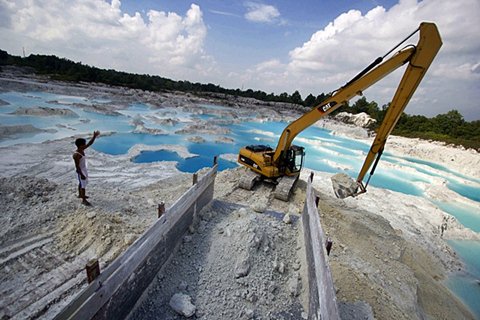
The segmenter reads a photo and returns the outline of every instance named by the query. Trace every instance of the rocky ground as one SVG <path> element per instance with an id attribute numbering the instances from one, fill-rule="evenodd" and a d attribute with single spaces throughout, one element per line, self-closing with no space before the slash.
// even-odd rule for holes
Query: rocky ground
<path id="1" fill-rule="evenodd" d="M 80 205 L 74 182 L 61 183 L 59 178 L 50 180 L 29 176 L 23 171 L 9 177 L 2 178 L 0 196 L 6 210 L 0 222 L 4 226 L 1 240 L 2 290 L 2 317 L 10 316 L 50 318 L 86 284 L 83 267 L 90 258 L 99 257 L 102 269 L 124 250 L 155 220 L 156 204 L 162 200 L 169 206 L 191 185 L 191 175 L 178 174 L 154 183 L 122 189 L 113 181 L 99 179 L 91 183 L 90 196 L 94 206 L 90 208 Z M 303 263 L 298 251 L 302 248 L 298 235 L 298 214 L 303 204 L 305 184 L 301 181 L 289 204 L 272 198 L 270 185 L 261 185 L 252 192 L 236 188 L 243 169 L 235 169 L 219 173 L 216 182 L 215 198 L 233 205 L 226 208 L 211 207 L 202 213 L 202 222 L 184 238 L 184 243 L 168 268 L 170 277 L 155 280 L 150 290 L 163 298 L 154 303 L 144 302 L 130 318 L 138 319 L 138 313 L 148 319 L 157 311 L 173 319 L 178 317 L 167 304 L 175 292 L 190 294 L 200 319 L 222 319 L 227 316 L 294 319 L 302 314 L 306 284 L 302 282 Z M 441 283 L 449 269 L 461 266 L 444 246 L 438 249 L 450 265 L 443 263 L 424 246 L 408 240 L 400 229 L 396 229 L 384 218 L 371 211 L 350 208 L 330 194 L 320 194 L 320 211 L 325 230 L 335 240 L 330 260 L 339 302 L 370 307 L 375 318 L 423 319 L 426 315 L 473 318 Z M 287 224 L 274 215 L 256 212 L 267 209 L 273 212 L 291 213 L 293 223 Z M 240 270 L 243 261 L 246 271 Z"/>
<path id="2" fill-rule="evenodd" d="M 70 138 L 36 144 L 24 144 L 0 148 L 0 202 L 2 206 L 0 241 L 0 318 L 51 318 L 86 285 L 84 266 L 91 257 L 98 257 L 103 268 L 122 252 L 156 220 L 158 202 L 164 201 L 167 207 L 191 186 L 192 176 L 178 172 L 174 163 L 135 164 L 129 160 L 138 153 L 140 147 L 133 148 L 127 155 L 114 157 L 88 149 L 91 179 L 88 191 L 93 207 L 85 207 L 80 204 L 71 160 L 72 142 Z M 301 254 L 302 238 L 299 234 L 298 214 L 304 204 L 306 170 L 289 204 L 272 198 L 272 185 L 260 185 L 252 192 L 236 188 L 243 169 L 234 169 L 218 173 L 214 198 L 227 206 L 212 205 L 202 214 L 203 220 L 185 237 L 181 247 L 168 267 L 172 276 L 156 280 L 149 290 L 160 295 L 162 300 L 152 302 L 142 299 L 131 319 L 152 318 L 151 309 L 171 318 L 179 318 L 170 306 L 170 300 L 175 293 L 188 294 L 196 308 L 195 317 L 208 319 L 243 318 L 301 318 L 305 303 L 304 265 Z M 443 282 L 448 272 L 464 268 L 443 239 L 478 239 L 478 235 L 464 229 L 447 215 L 426 200 L 376 188 L 357 198 L 337 199 L 331 189 L 330 175 L 316 172 L 314 182 L 320 198 L 319 211 L 325 231 L 335 241 L 330 261 L 342 313 L 346 319 L 357 319 L 359 314 L 369 314 L 378 319 L 473 319 L 458 300 L 444 287 Z M 119 97 L 114 109 L 109 109 L 102 112 L 113 112 L 138 99 L 162 106 L 181 106 L 190 111 L 201 112 L 196 103 L 222 103 L 217 96 L 200 98 L 176 93 L 152 93 L 98 85 L 93 91 L 91 83 L 70 85 L 17 75 L 14 82 L 2 80 L 2 90 L 50 90 L 55 93 L 76 94 L 88 97 Z M 246 99 L 224 102 L 242 107 L 236 116 L 240 117 L 254 109 L 267 119 L 291 118 L 296 115 L 287 109 L 274 112 L 267 105 Z M 460 171 L 480 167 L 478 155 L 470 156 L 470 151 L 444 147 L 441 155 Z M 394 138 L 392 146 L 396 151 L 427 158 L 436 156 L 434 151 L 420 151 L 418 142 Z M 363 139 L 368 139 L 368 133 L 360 128 L 326 121 L 318 124 Z M 439 228 L 446 218 L 449 222 L 449 227 L 442 239 Z M 291 213 L 292 223 L 286 223 L 273 212 L 282 214 Z M 177 146 L 176 150 L 182 157 L 190 156 L 187 150 Z M 449 195 L 436 192 L 433 196 L 441 198 Z M 177 275 L 178 266 L 184 267 Z M 234 112 L 229 109 L 220 112 Z"/>
<path id="3" fill-rule="evenodd" d="M 111 183 L 91 184 L 89 191 L 90 199 L 94 205 L 91 209 L 80 204 L 75 184 L 69 183 L 65 184 L 54 178 L 50 180 L 29 175 L 21 174 L 2 178 L 0 185 L 0 198 L 3 208 L 0 223 L 2 230 L 0 238 L 1 289 L 0 314 L 1 319 L 13 316 L 20 318 L 52 318 L 56 312 L 86 285 L 84 266 L 92 257 L 99 257 L 102 269 L 107 265 L 131 244 L 156 218 L 157 203 L 163 201 L 169 206 L 188 188 L 191 177 L 180 174 L 171 179 L 164 179 L 159 183 L 150 184 L 148 188 L 119 188 L 117 184 Z"/>
<path id="4" fill-rule="evenodd" d="M 283 221 L 283 214 L 271 211 L 255 212 L 252 208 L 229 202 L 227 197 L 221 201 L 217 200 L 200 214 L 201 220 L 184 238 L 178 252 L 165 269 L 160 272 L 130 315 L 128 319 L 182 319 L 174 309 L 172 300 L 175 295 L 189 296 L 195 311 L 195 319 L 300 319 L 306 316 L 299 298 L 300 294 L 303 290 L 301 273 L 305 274 L 298 254 L 302 247 L 297 241 L 298 237 L 299 219 Z M 255 196 L 261 193 L 257 189 Z M 189 313 L 181 312 L 184 316 Z"/>
<path id="5" fill-rule="evenodd" d="M 344 302 L 366 302 L 372 308 L 375 319 L 469 319 L 473 318 L 463 306 L 442 284 L 449 271 L 463 266 L 455 260 L 454 253 L 443 243 L 435 243 L 433 249 L 431 240 L 410 241 L 406 235 L 405 228 L 394 228 L 395 224 L 375 212 L 358 206 L 353 208 L 328 195 L 320 193 L 320 213 L 324 229 L 335 242 L 330 257 L 331 268 L 337 289 L 337 298 Z M 432 236 L 440 241 L 440 234 Z M 442 254 L 431 252 L 441 250 Z"/>

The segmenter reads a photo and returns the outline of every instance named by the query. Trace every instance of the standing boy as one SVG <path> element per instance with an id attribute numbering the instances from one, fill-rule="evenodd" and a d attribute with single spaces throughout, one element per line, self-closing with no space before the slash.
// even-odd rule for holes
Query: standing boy
<path id="1" fill-rule="evenodd" d="M 74 152 L 73 157 L 75 164 L 76 172 L 78 177 L 79 183 L 78 189 L 79 193 L 78 197 L 82 199 L 82 204 L 89 206 L 91 205 L 87 200 L 86 191 L 85 189 L 88 183 L 88 175 L 86 159 L 85 151 L 84 150 L 94 143 L 95 139 L 99 136 L 100 132 L 98 131 L 94 131 L 93 136 L 87 144 L 85 138 L 80 138 L 76 139 L 75 144 L 77 146 L 77 150 Z"/>

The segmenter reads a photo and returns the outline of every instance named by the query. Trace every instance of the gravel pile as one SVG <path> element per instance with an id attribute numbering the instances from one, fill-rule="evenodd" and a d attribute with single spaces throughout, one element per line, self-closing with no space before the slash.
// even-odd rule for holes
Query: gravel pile
<path id="1" fill-rule="evenodd" d="M 216 200 L 210 207 L 204 210 L 185 236 L 179 249 L 165 269 L 161 270 L 130 315 L 128 319 L 181 319 L 187 316 L 193 319 L 299 319 L 306 316 L 302 308 L 299 295 L 303 289 L 302 285 L 303 269 L 296 252 L 301 248 L 297 243 L 299 219 L 283 219 L 283 215 L 274 212 L 258 213 L 250 209 Z M 177 307 L 183 305 L 184 309 Z"/>

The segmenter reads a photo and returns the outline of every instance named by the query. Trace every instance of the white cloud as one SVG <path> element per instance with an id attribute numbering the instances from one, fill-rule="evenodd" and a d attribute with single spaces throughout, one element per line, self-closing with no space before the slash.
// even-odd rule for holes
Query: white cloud
<path id="1" fill-rule="evenodd" d="M 283 66 L 279 60 L 277 59 L 273 59 L 271 60 L 265 61 L 255 66 L 255 72 L 260 72 L 273 69 L 282 68 Z"/>
<path id="2" fill-rule="evenodd" d="M 65 1 L 61 0 L 0 0 L 0 17 L 9 17 L 0 24 L 0 40 L 3 49 L 17 55 L 23 46 L 30 53 L 47 53 L 106 68 L 112 68 L 141 73 L 158 74 L 176 79 L 199 79 L 200 75 L 207 73 L 214 65 L 212 59 L 205 54 L 204 47 L 207 29 L 203 21 L 203 13 L 198 5 L 192 4 L 184 16 L 175 13 L 152 10 L 148 11 L 145 18 L 138 12 L 132 15 L 122 12 L 120 1 L 86 0 Z"/>
<path id="3" fill-rule="evenodd" d="M 378 56 L 382 56 L 419 26 L 422 21 L 432 21 L 437 24 L 443 41 L 443 46 L 437 56 L 407 109 L 408 113 L 433 115 L 445 112 L 453 108 L 458 108 L 462 110 L 467 119 L 478 118 L 478 101 L 480 101 L 480 75 L 479 71 L 480 41 L 478 34 L 480 27 L 480 2 L 476 0 L 453 1 L 449 0 L 402 0 L 397 4 L 388 10 L 379 6 L 364 14 L 356 10 L 351 10 L 340 15 L 322 29 L 316 32 L 302 45 L 290 51 L 290 59 L 282 71 L 275 67 L 257 76 L 253 74 L 251 81 L 268 90 L 293 92 L 296 88 L 300 90 L 303 96 L 309 93 L 317 94 L 337 89 L 358 73 Z M 403 72 L 399 70 L 370 88 L 365 93 L 369 100 L 376 100 L 380 105 L 390 101 Z M 264 74 L 270 74 L 271 82 L 264 79 Z M 415 44 L 419 39 L 415 37 L 408 42 Z M 435 99 L 440 99 L 436 105 L 431 104 Z M 267 82 L 270 86 L 265 88 Z"/>
<path id="4" fill-rule="evenodd" d="M 217 83 L 223 86 L 235 88 L 244 84 L 246 88 L 278 93 L 300 91 L 303 97 L 310 93 L 315 95 L 332 91 L 343 85 L 377 57 L 382 55 L 418 27 L 421 21 L 432 21 L 437 24 L 444 44 L 406 111 L 430 115 L 444 112 L 458 107 L 467 118 L 479 118 L 478 105 L 480 98 L 480 36 L 480 2 L 476 0 L 402 0 L 388 10 L 379 6 L 365 13 L 353 9 L 338 16 L 324 27 L 311 35 L 302 45 L 292 49 L 287 57 L 273 57 L 264 62 L 239 71 L 235 65 L 227 66 L 229 73 L 220 71 L 213 58 L 206 53 L 207 30 L 201 8 L 193 3 L 185 13 L 150 10 L 143 13 L 128 14 L 123 11 L 120 0 L 0 0 L 0 48 L 12 54 L 21 55 L 24 46 L 27 53 L 53 54 L 100 67 L 139 73 L 157 74 L 174 79 Z M 244 17 L 254 22 L 280 24 L 283 18 L 275 6 L 256 1 L 243 3 L 248 11 Z M 398 72 L 381 81 L 365 92 L 368 99 L 377 101 L 380 105 L 389 102 L 399 81 L 402 72 Z M 216 14 L 229 14 L 221 11 L 210 11 Z M 236 39 L 232 38 L 232 45 L 236 45 Z M 416 43 L 416 37 L 410 43 Z"/>
<path id="5" fill-rule="evenodd" d="M 276 21 L 280 17 L 280 13 L 277 8 L 273 6 L 255 2 L 246 2 L 245 5 L 247 9 L 247 13 L 245 13 L 245 18 L 250 21 L 255 22 L 266 22 L 268 23 Z"/>
<path id="6" fill-rule="evenodd" d="M 224 16 L 239 17 L 238 15 L 230 12 L 215 10 L 209 10 L 210 13 L 211 11 L 211 13 Z"/>

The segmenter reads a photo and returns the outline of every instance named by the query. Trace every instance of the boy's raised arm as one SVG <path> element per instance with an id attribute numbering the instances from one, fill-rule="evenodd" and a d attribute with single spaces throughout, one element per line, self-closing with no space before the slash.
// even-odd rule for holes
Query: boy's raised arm
<path id="1" fill-rule="evenodd" d="M 100 134 L 100 130 L 99 132 L 98 130 L 93 132 L 93 136 L 92 137 L 87 144 L 86 143 L 85 149 L 92 145 L 94 142 L 97 136 L 98 137 Z"/>

